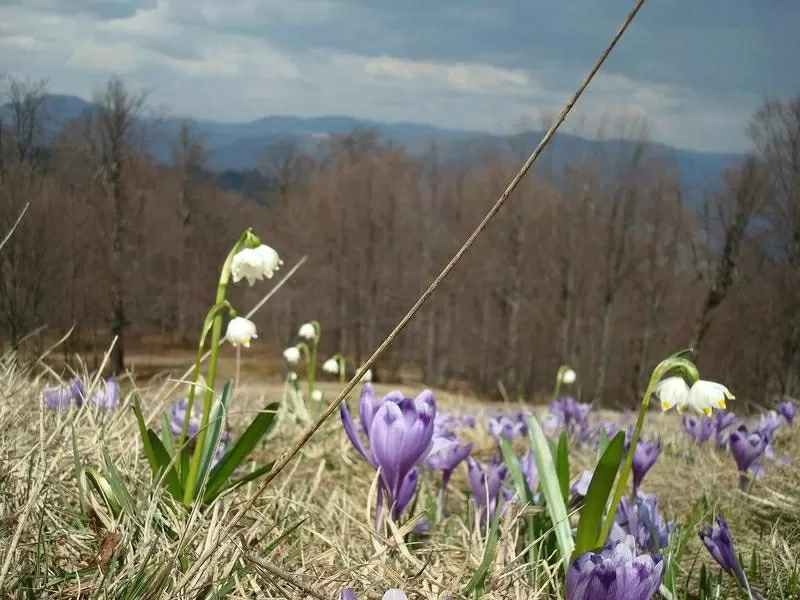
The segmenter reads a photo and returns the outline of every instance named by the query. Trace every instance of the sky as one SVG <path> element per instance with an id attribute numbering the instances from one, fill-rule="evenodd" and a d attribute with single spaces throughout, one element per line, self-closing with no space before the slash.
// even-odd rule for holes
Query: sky
<path id="1" fill-rule="evenodd" d="M 136 89 L 147 89 L 153 106 L 177 116 L 243 122 L 271 115 L 348 115 L 372 120 L 428 123 L 443 127 L 505 133 L 540 127 L 570 97 L 633 6 L 633 0 L 282 0 L 0 0 L 0 73 L 47 81 L 49 91 L 88 98 L 115 73 Z M 566 129 L 594 138 L 600 126 L 625 136 L 619 117 L 645 118 L 653 139 L 678 147 L 706 151 L 740 152 L 748 147 L 746 124 L 766 96 L 785 100 L 800 92 L 800 3 L 795 0 L 648 0 L 566 122 Z"/>

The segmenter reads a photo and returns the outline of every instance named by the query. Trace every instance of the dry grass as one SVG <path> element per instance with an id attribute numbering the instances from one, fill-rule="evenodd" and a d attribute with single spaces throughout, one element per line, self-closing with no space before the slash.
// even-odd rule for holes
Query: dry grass
<path id="1" fill-rule="evenodd" d="M 336 598 L 342 586 L 354 587 L 363 597 L 379 597 L 387 587 L 403 587 L 411 599 L 458 595 L 482 561 L 483 539 L 470 525 L 465 467 L 460 467 L 449 491 L 445 522 L 437 524 L 430 535 L 407 548 L 397 542 L 399 536 L 377 534 L 372 527 L 374 473 L 351 447 L 337 418 L 327 423 L 285 472 L 267 490 L 230 539 L 217 540 L 218 532 L 255 487 L 250 485 L 220 499 L 210 509 L 187 515 L 153 485 L 132 414 L 126 409 L 110 414 L 90 407 L 64 416 L 44 410 L 39 396 L 43 382 L 25 378 L 6 361 L 0 374 L 0 554 L 5 598 L 134 598 L 167 597 L 206 598 Z M 768 467 L 768 475 L 746 495 L 736 489 L 737 476 L 731 457 L 708 448 L 695 449 L 680 430 L 675 416 L 652 414 L 647 425 L 648 435 L 658 432 L 665 440 L 664 454 L 645 480 L 644 489 L 659 494 L 665 516 L 683 523 L 704 497 L 703 523 L 717 510 L 729 519 L 738 548 L 748 562 L 754 549 L 761 562 L 752 582 L 772 598 L 794 598 L 776 586 L 779 581 L 788 591 L 800 554 L 800 473 L 797 464 Z M 114 520 L 91 494 L 85 511 L 81 509 L 73 457 L 73 433 L 78 455 L 84 466 L 102 468 L 106 451 L 113 459 L 130 492 L 136 517 Z M 485 598 L 515 599 L 545 597 L 527 583 L 527 566 L 519 553 L 515 518 L 506 519 Z M 247 370 L 234 400 L 228 423 L 235 433 L 240 433 L 253 412 L 282 395 L 282 386 L 273 382 L 258 383 L 255 372 Z M 174 587 L 183 572 L 176 558 L 183 548 L 188 564 L 210 544 L 220 545 L 220 552 L 181 592 Z M 274 459 L 290 442 L 299 427 L 285 420 L 254 457 L 259 462 Z M 476 413 L 503 407 L 440 391 L 436 398 L 441 409 L 461 413 Z M 701 561 L 715 574 L 718 570 L 701 548 L 691 524 L 684 569 L 695 574 Z M 476 456 L 487 457 L 493 452 L 493 441 L 481 429 L 463 431 L 463 436 L 476 442 Z M 800 440 L 785 428 L 776 449 L 779 455 L 800 456 Z M 165 380 L 138 383 L 145 399 L 157 397 Z M 433 475 L 421 491 L 420 507 L 434 497 Z M 573 458 L 573 475 L 592 460 L 591 453 Z M 334 397 L 338 384 L 322 383 L 329 397 Z M 416 386 L 400 386 L 409 395 L 420 391 Z M 376 391 L 385 392 L 392 388 L 378 385 Z"/>

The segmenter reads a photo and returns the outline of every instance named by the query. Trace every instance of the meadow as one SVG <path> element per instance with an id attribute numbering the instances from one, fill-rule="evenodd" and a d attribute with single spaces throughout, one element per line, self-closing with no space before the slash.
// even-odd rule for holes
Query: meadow
<path id="1" fill-rule="evenodd" d="M 755 414 L 737 414 L 737 400 L 724 386 L 703 380 L 686 354 L 671 355 L 656 366 L 647 393 L 650 408 L 626 413 L 596 410 L 572 396 L 578 374 L 565 365 L 554 374 L 555 389 L 550 403 L 491 402 L 441 390 L 369 383 L 371 371 L 361 366 L 347 387 L 343 356 L 318 356 L 320 323 L 304 323 L 282 357 L 286 380 L 265 380 L 246 353 L 259 343 L 254 323 L 237 315 L 225 297 L 227 286 L 270 277 L 281 265 L 276 253 L 248 230 L 233 247 L 221 275 L 218 302 L 207 314 L 195 367 L 166 376 L 108 378 L 78 370 L 60 382 L 49 372 L 34 376 L 10 355 L 2 361 L 0 419 L 2 524 L 0 585 L 8 598 L 403 598 L 465 598 L 677 598 L 800 598 L 800 441 L 792 399 Z M 318 419 L 342 390 L 355 386 L 339 409 L 326 420 Z M 206 347 L 213 349 L 202 376 L 199 363 Z M 176 359 L 151 357 L 151 367 Z"/>

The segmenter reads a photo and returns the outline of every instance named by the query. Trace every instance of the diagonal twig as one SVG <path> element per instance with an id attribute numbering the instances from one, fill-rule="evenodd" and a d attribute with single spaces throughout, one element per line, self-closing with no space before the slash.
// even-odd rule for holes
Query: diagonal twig
<path id="1" fill-rule="evenodd" d="M 315 422 L 309 425 L 291 447 L 277 459 L 271 471 L 266 474 L 255 491 L 240 508 L 220 534 L 220 539 L 228 536 L 232 530 L 246 514 L 267 487 L 287 465 L 338 407 L 379 357 L 411 320 L 427 300 L 472 246 L 478 237 L 506 202 L 533 165 L 595 76 L 646 0 L 637 0 L 635 5 L 571 98 L 567 102 L 540 142 L 481 221 L 453 257 L 366 362 L 360 368 L 336 398 Z M 176 591 L 184 586 L 196 575 L 204 563 L 215 554 L 220 546 L 212 544 L 194 563 L 177 584 Z"/>
<path id="2" fill-rule="evenodd" d="M 28 202 L 23 209 L 15 222 L 5 237 L 0 243 L 0 251 L 1 251 L 13 234 L 26 214 L 30 207 L 30 202 Z"/>

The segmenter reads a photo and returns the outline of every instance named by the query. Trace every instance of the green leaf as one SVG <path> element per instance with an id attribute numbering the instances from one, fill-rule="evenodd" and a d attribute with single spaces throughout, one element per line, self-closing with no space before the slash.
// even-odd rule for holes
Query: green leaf
<path id="1" fill-rule="evenodd" d="M 88 467 L 85 470 L 87 480 L 106 504 L 111 511 L 114 518 L 118 518 L 121 513 L 121 506 L 119 501 L 115 494 L 113 489 L 109 482 L 103 474 L 92 468 Z"/>
<path id="2" fill-rule="evenodd" d="M 601 457 L 595 468 L 579 518 L 573 559 L 579 555 L 603 545 L 605 541 L 599 539 L 601 534 L 604 514 L 620 465 L 625 443 L 625 432 L 618 432 L 613 439 Z M 615 515 L 608 515 L 608 519 L 613 519 Z"/>
<path id="3" fill-rule="evenodd" d="M 160 422 L 161 426 L 161 440 L 166 450 L 171 457 L 175 457 L 177 453 L 177 448 L 170 425 L 169 419 L 165 413 L 162 413 Z"/>
<path id="4" fill-rule="evenodd" d="M 556 536 L 560 553 L 564 563 L 564 569 L 566 572 L 574 547 L 574 543 L 568 518 L 565 501 L 561 491 L 560 481 L 556 469 L 551 451 L 546 437 L 537 419 L 532 413 L 528 413 L 527 417 L 529 438 L 538 470 L 540 490 L 545 500 Z"/>
<path id="5" fill-rule="evenodd" d="M 153 475 L 157 475 L 161 466 L 152 447 L 148 433 L 148 429 L 145 422 L 139 401 L 138 395 L 134 394 L 132 406 L 139 428 L 140 435 L 144 448 L 145 453 L 151 468 Z"/>
<path id="6" fill-rule="evenodd" d="M 494 560 L 496 547 L 499 537 L 499 524 L 502 511 L 498 507 L 491 522 L 484 548 L 482 560 L 479 566 L 468 583 L 463 593 L 464 596 L 468 596 L 474 590 L 478 599 L 483 595 L 483 591 L 489 571 Z"/>
<path id="7" fill-rule="evenodd" d="M 76 479 L 76 483 L 78 490 L 79 503 L 82 515 L 87 515 L 86 506 L 86 492 L 82 477 L 83 468 L 78 450 L 75 430 L 73 425 L 71 437 L 72 439 L 73 466 Z"/>
<path id="8" fill-rule="evenodd" d="M 106 448 L 103 448 L 103 455 L 106 468 L 108 481 L 122 509 L 132 517 L 136 516 L 134 508 L 134 502 L 128 491 L 120 474 L 111 456 Z"/>
<path id="9" fill-rule="evenodd" d="M 193 449 L 191 444 L 188 444 L 188 439 L 181 448 L 179 457 L 180 463 L 180 472 L 181 484 L 185 491 L 187 485 L 190 468 L 192 452 Z"/>
<path id="10" fill-rule="evenodd" d="M 565 503 L 568 502 L 569 494 L 569 481 L 570 477 L 569 466 L 568 443 L 568 437 L 566 432 L 562 432 L 559 439 L 556 456 L 556 471 L 558 475 L 562 494 Z"/>
<path id="11" fill-rule="evenodd" d="M 605 451 L 610 441 L 607 434 L 605 430 L 601 428 L 600 433 L 600 437 L 598 450 L 596 458 L 596 461 L 600 462 L 599 461 L 602 455 Z"/>
<path id="12" fill-rule="evenodd" d="M 220 441 L 224 419 L 229 407 L 232 395 L 233 387 L 233 383 L 230 379 L 224 385 L 220 399 L 213 406 L 208 423 L 208 428 L 203 447 L 200 469 L 198 473 L 198 484 L 196 489 L 200 490 L 200 484 L 203 480 L 211 465 Z"/>
<path id="13" fill-rule="evenodd" d="M 179 476 L 172 462 L 172 458 L 167 451 L 164 445 L 156 433 L 148 428 L 147 432 L 150 443 L 154 453 L 161 466 L 158 475 L 160 478 L 162 472 L 167 472 L 164 476 L 164 482 L 168 491 L 175 499 L 180 501 L 183 496 L 183 490 Z"/>
<path id="14" fill-rule="evenodd" d="M 522 503 L 533 504 L 533 494 L 529 487 L 521 468 L 520 462 L 513 450 L 511 443 L 507 438 L 500 436 L 500 447 L 504 462 L 515 486 L 519 498 Z"/>
<path id="15" fill-rule="evenodd" d="M 233 447 L 228 450 L 219 462 L 211 471 L 209 479 L 204 496 L 204 502 L 212 502 L 223 488 L 223 486 L 233 472 L 249 455 L 263 438 L 273 429 L 279 408 L 279 403 L 272 403 L 256 416 L 247 429 L 237 441 Z"/>

